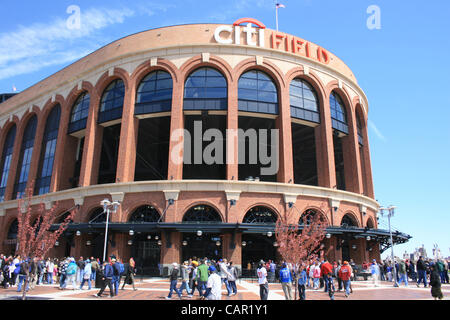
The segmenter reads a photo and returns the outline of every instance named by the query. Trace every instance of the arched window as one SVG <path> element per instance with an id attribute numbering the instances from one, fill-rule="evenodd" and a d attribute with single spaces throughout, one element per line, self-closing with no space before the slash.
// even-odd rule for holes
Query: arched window
<path id="1" fill-rule="evenodd" d="M 68 132 L 69 134 L 75 132 L 82 130 L 86 128 L 87 120 L 89 113 L 90 100 L 90 96 L 87 92 L 83 92 L 77 99 L 72 109 Z"/>
<path id="2" fill-rule="evenodd" d="M 102 207 L 97 207 L 99 208 L 94 209 L 91 214 L 89 219 L 88 223 L 106 223 L 107 218 L 107 214 Z"/>
<path id="3" fill-rule="evenodd" d="M 31 163 L 32 156 L 35 136 L 37 124 L 37 118 L 34 114 L 29 120 L 24 132 L 21 148 L 16 179 L 16 181 L 12 198 L 15 199 L 17 197 L 21 198 L 25 192 L 26 186 L 28 179 L 28 175 Z"/>
<path id="4" fill-rule="evenodd" d="M 41 157 L 39 171 L 40 173 L 37 180 L 36 179 L 35 194 L 41 195 L 49 192 L 52 174 L 55 153 L 59 127 L 61 109 L 59 104 L 53 108 L 48 117 L 46 123 L 42 144 Z"/>
<path id="5" fill-rule="evenodd" d="M 158 211 L 152 206 L 146 205 L 138 208 L 132 213 L 129 219 L 129 222 L 140 223 L 149 223 L 158 222 L 160 218 L 160 215 Z"/>
<path id="6" fill-rule="evenodd" d="M 345 228 L 348 227 L 357 227 L 357 224 L 352 217 L 348 214 L 347 214 L 342 218 L 341 225 L 341 226 Z"/>
<path id="7" fill-rule="evenodd" d="M 188 77 L 185 84 L 184 101 L 184 110 L 227 110 L 227 83 L 225 77 L 218 71 L 212 68 L 206 67 L 195 70 L 189 77 Z"/>
<path id="8" fill-rule="evenodd" d="M 16 239 L 17 239 L 18 231 L 18 221 L 16 218 L 11 224 L 8 230 L 7 239 L 11 240 Z"/>
<path id="9" fill-rule="evenodd" d="M 172 103 L 173 82 L 169 73 L 164 71 L 158 70 L 147 75 L 141 82 L 138 88 L 137 93 L 135 109 L 135 114 L 137 115 L 170 111 Z"/>
<path id="10" fill-rule="evenodd" d="M 213 208 L 209 206 L 205 205 L 198 205 L 191 208 L 185 213 L 182 221 L 185 222 L 222 222 L 222 220 L 220 214 Z"/>
<path id="11" fill-rule="evenodd" d="M 339 95 L 334 92 L 332 92 L 330 96 L 330 107 L 332 122 L 332 127 L 337 130 L 346 134 L 348 134 L 348 128 L 347 117 L 344 104 L 342 100 Z"/>
<path id="12" fill-rule="evenodd" d="M 290 87 L 290 96 L 291 116 L 294 118 L 300 119 L 316 123 L 320 123 L 320 119 L 319 108 L 318 102 L 317 95 L 313 87 L 305 80 L 296 78 L 292 80 Z"/>
<path id="13" fill-rule="evenodd" d="M 360 145 L 362 146 L 364 144 L 363 131 L 362 119 L 361 118 L 359 112 L 357 112 L 356 116 L 357 128 L 358 140 Z"/>
<path id="14" fill-rule="evenodd" d="M 368 219 L 367 224 L 366 223 L 367 228 L 372 229 L 374 228 L 374 224 L 372 219 L 370 219 L 372 218 Z"/>
<path id="15" fill-rule="evenodd" d="M 317 211 L 316 211 L 312 209 L 308 209 L 302 214 L 299 220 L 299 225 L 304 225 L 305 221 L 306 223 L 306 225 L 310 225 L 314 220 L 319 218 Z"/>
<path id="16" fill-rule="evenodd" d="M 262 206 L 258 206 L 250 209 L 246 214 L 243 220 L 243 223 L 276 223 L 276 222 L 278 218 L 277 214 L 270 209 L 266 207 Z"/>
<path id="17" fill-rule="evenodd" d="M 122 116 L 125 89 L 123 81 L 121 79 L 117 79 L 112 82 L 105 90 L 102 97 L 100 107 L 98 119 L 98 123 L 104 123 L 113 120 L 120 119 Z"/>
<path id="18" fill-rule="evenodd" d="M 265 73 L 261 71 L 253 70 L 243 74 L 239 80 L 238 87 L 238 107 L 239 111 L 263 113 L 270 114 L 274 114 L 278 115 L 278 91 L 272 79 Z"/>
<path id="19" fill-rule="evenodd" d="M 0 202 L 4 201 L 5 192 L 7 184 L 13 151 L 15 138 L 16 134 L 16 126 L 14 125 L 9 131 L 6 137 L 4 144 L 1 161 L 1 165 L 2 171 L 1 170 L 0 192 Z"/>

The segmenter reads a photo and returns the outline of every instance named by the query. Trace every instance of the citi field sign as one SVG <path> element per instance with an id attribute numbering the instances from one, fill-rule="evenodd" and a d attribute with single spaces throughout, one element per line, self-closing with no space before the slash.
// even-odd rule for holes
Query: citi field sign
<path id="1" fill-rule="evenodd" d="M 247 45 L 257 47 L 266 47 L 266 30 L 267 32 L 265 25 L 259 21 L 251 18 L 242 18 L 233 23 L 233 25 L 224 25 L 217 27 L 214 33 L 214 38 L 217 43 L 224 44 Z M 297 37 L 271 30 L 269 36 L 269 42 L 270 48 L 296 54 L 319 61 L 324 64 L 329 64 L 330 60 L 330 55 L 325 49 L 310 42 Z M 241 38 L 244 33 L 244 39 Z"/>

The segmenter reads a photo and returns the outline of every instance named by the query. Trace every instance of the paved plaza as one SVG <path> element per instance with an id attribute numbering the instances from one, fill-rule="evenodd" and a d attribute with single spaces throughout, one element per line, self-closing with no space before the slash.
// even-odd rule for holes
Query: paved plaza
<path id="1" fill-rule="evenodd" d="M 75 290 L 69 285 L 69 289 L 63 290 L 59 290 L 57 285 L 52 285 L 46 284 L 38 286 L 33 290 L 28 292 L 28 296 L 34 299 L 51 300 L 106 300 L 110 301 L 119 300 L 162 300 L 166 301 L 165 297 L 168 295 L 169 287 L 169 280 L 160 278 L 154 278 L 150 279 L 138 279 L 136 282 L 137 291 L 134 291 L 131 286 L 126 286 L 124 290 L 119 290 L 119 295 L 113 298 L 109 298 L 109 289 L 107 288 L 101 298 L 94 297 L 94 294 L 98 292 L 98 288 L 88 290 L 85 284 L 84 290 Z M 371 281 L 357 281 L 352 283 L 353 293 L 346 299 L 343 291 L 335 293 L 335 300 L 433 300 L 429 287 L 425 288 L 422 285 L 418 288 L 414 282 L 410 282 L 407 288 L 403 286 L 395 289 L 392 284 L 387 282 L 380 282 L 379 286 L 375 287 Z M 256 282 L 249 280 L 241 280 L 237 282 L 238 294 L 229 298 L 226 293 L 225 286 L 223 286 L 223 300 L 233 301 L 248 300 L 259 300 L 259 287 Z M 281 284 L 275 283 L 270 285 L 269 296 L 269 300 L 285 300 Z M 322 289 L 316 290 L 307 289 L 306 294 L 306 300 L 329 300 L 329 296 Z M 0 299 L 11 299 L 18 296 L 17 287 L 5 289 L 0 289 Z M 444 300 L 450 300 L 450 285 L 445 283 L 442 287 L 442 291 L 444 295 Z M 198 293 L 196 290 L 194 297 L 189 298 L 184 290 L 182 300 L 186 301 L 199 300 Z M 180 300 L 174 292 L 171 300 Z"/>

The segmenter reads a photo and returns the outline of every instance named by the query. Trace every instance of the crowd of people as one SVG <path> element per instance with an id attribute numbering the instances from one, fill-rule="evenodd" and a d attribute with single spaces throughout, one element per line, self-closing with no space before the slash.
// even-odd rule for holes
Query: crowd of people
<path id="1" fill-rule="evenodd" d="M 124 266 L 121 260 L 113 256 L 102 264 L 99 259 L 93 257 L 85 259 L 81 257 L 77 260 L 72 257 L 66 257 L 62 259 L 50 258 L 44 259 L 21 257 L 20 255 L 12 256 L 5 256 L 0 253 L 0 283 L 3 288 L 17 287 L 17 292 L 22 291 L 23 286 L 26 282 L 26 291 L 32 290 L 37 286 L 45 284 L 57 284 L 59 289 L 64 290 L 71 286 L 71 290 L 83 290 L 85 283 L 90 291 L 93 286 L 101 289 L 95 296 L 100 297 L 107 286 L 110 288 L 110 297 L 118 296 L 119 288 L 122 278 L 123 278 L 122 290 L 126 284 L 131 284 L 135 291 L 134 277 L 136 273 L 135 263 L 132 257 Z"/>
<path id="2" fill-rule="evenodd" d="M 227 259 L 221 259 L 217 261 L 206 258 L 201 259 L 193 258 L 183 262 L 181 266 L 177 262 L 173 262 L 169 277 L 170 281 L 170 286 L 169 293 L 166 299 L 171 299 L 174 291 L 181 300 L 183 290 L 185 290 L 188 297 L 192 298 L 197 288 L 199 298 L 203 300 L 222 300 L 222 287 L 224 284 L 229 297 L 237 294 L 237 289 L 236 282 L 239 276 L 238 269 L 234 266 L 232 261 L 227 262 Z M 181 284 L 178 288 L 178 280 L 181 276 Z"/>
<path id="3" fill-rule="evenodd" d="M 311 260 L 300 267 L 287 262 L 260 261 L 254 271 L 260 288 L 260 300 L 267 300 L 269 293 L 269 283 L 281 283 L 286 300 L 294 300 L 292 292 L 293 286 L 297 286 L 299 300 L 306 300 L 306 289 L 315 290 L 323 289 L 334 300 L 334 292 L 343 291 L 346 298 L 353 292 L 351 283 L 361 276 L 369 277 L 375 286 L 379 286 L 379 281 L 393 282 L 406 286 L 411 282 L 418 286 L 423 283 L 424 287 L 431 287 L 431 295 L 436 299 L 442 299 L 441 283 L 449 283 L 449 261 L 442 259 L 431 260 L 420 257 L 417 262 L 399 259 L 394 262 L 382 261 L 363 262 L 361 267 L 357 266 L 353 260 L 343 261 Z M 72 290 L 83 290 L 85 283 L 90 291 L 93 287 L 101 289 L 95 296 L 100 298 L 108 286 L 109 297 L 118 296 L 120 285 L 123 279 L 122 290 L 126 284 L 132 285 L 133 290 L 137 290 L 135 286 L 136 265 L 132 257 L 126 264 L 114 256 L 110 256 L 108 261 L 101 263 L 99 259 L 93 257 L 85 259 L 81 257 L 77 260 L 71 256 L 61 259 L 32 259 L 15 256 L 5 256 L 0 253 L 0 283 L 3 288 L 16 287 L 19 293 L 25 283 L 27 292 L 42 284 L 57 284 L 60 290 L 66 290 L 70 285 Z M 194 257 L 180 264 L 174 262 L 169 272 L 170 286 L 169 293 L 166 299 L 171 299 L 174 291 L 181 298 L 184 290 L 190 299 L 197 291 L 199 299 L 218 300 L 222 299 L 222 289 L 224 285 L 229 297 L 237 294 L 236 282 L 241 275 L 239 270 L 227 259 L 212 260 L 207 258 L 199 259 Z"/>

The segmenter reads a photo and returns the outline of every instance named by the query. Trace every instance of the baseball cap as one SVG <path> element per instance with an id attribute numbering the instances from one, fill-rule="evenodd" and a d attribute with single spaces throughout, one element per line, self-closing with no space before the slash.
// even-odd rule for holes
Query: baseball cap
<path id="1" fill-rule="evenodd" d="M 209 271 L 214 272 L 216 271 L 216 268 L 215 267 L 211 265 L 208 269 Z"/>

